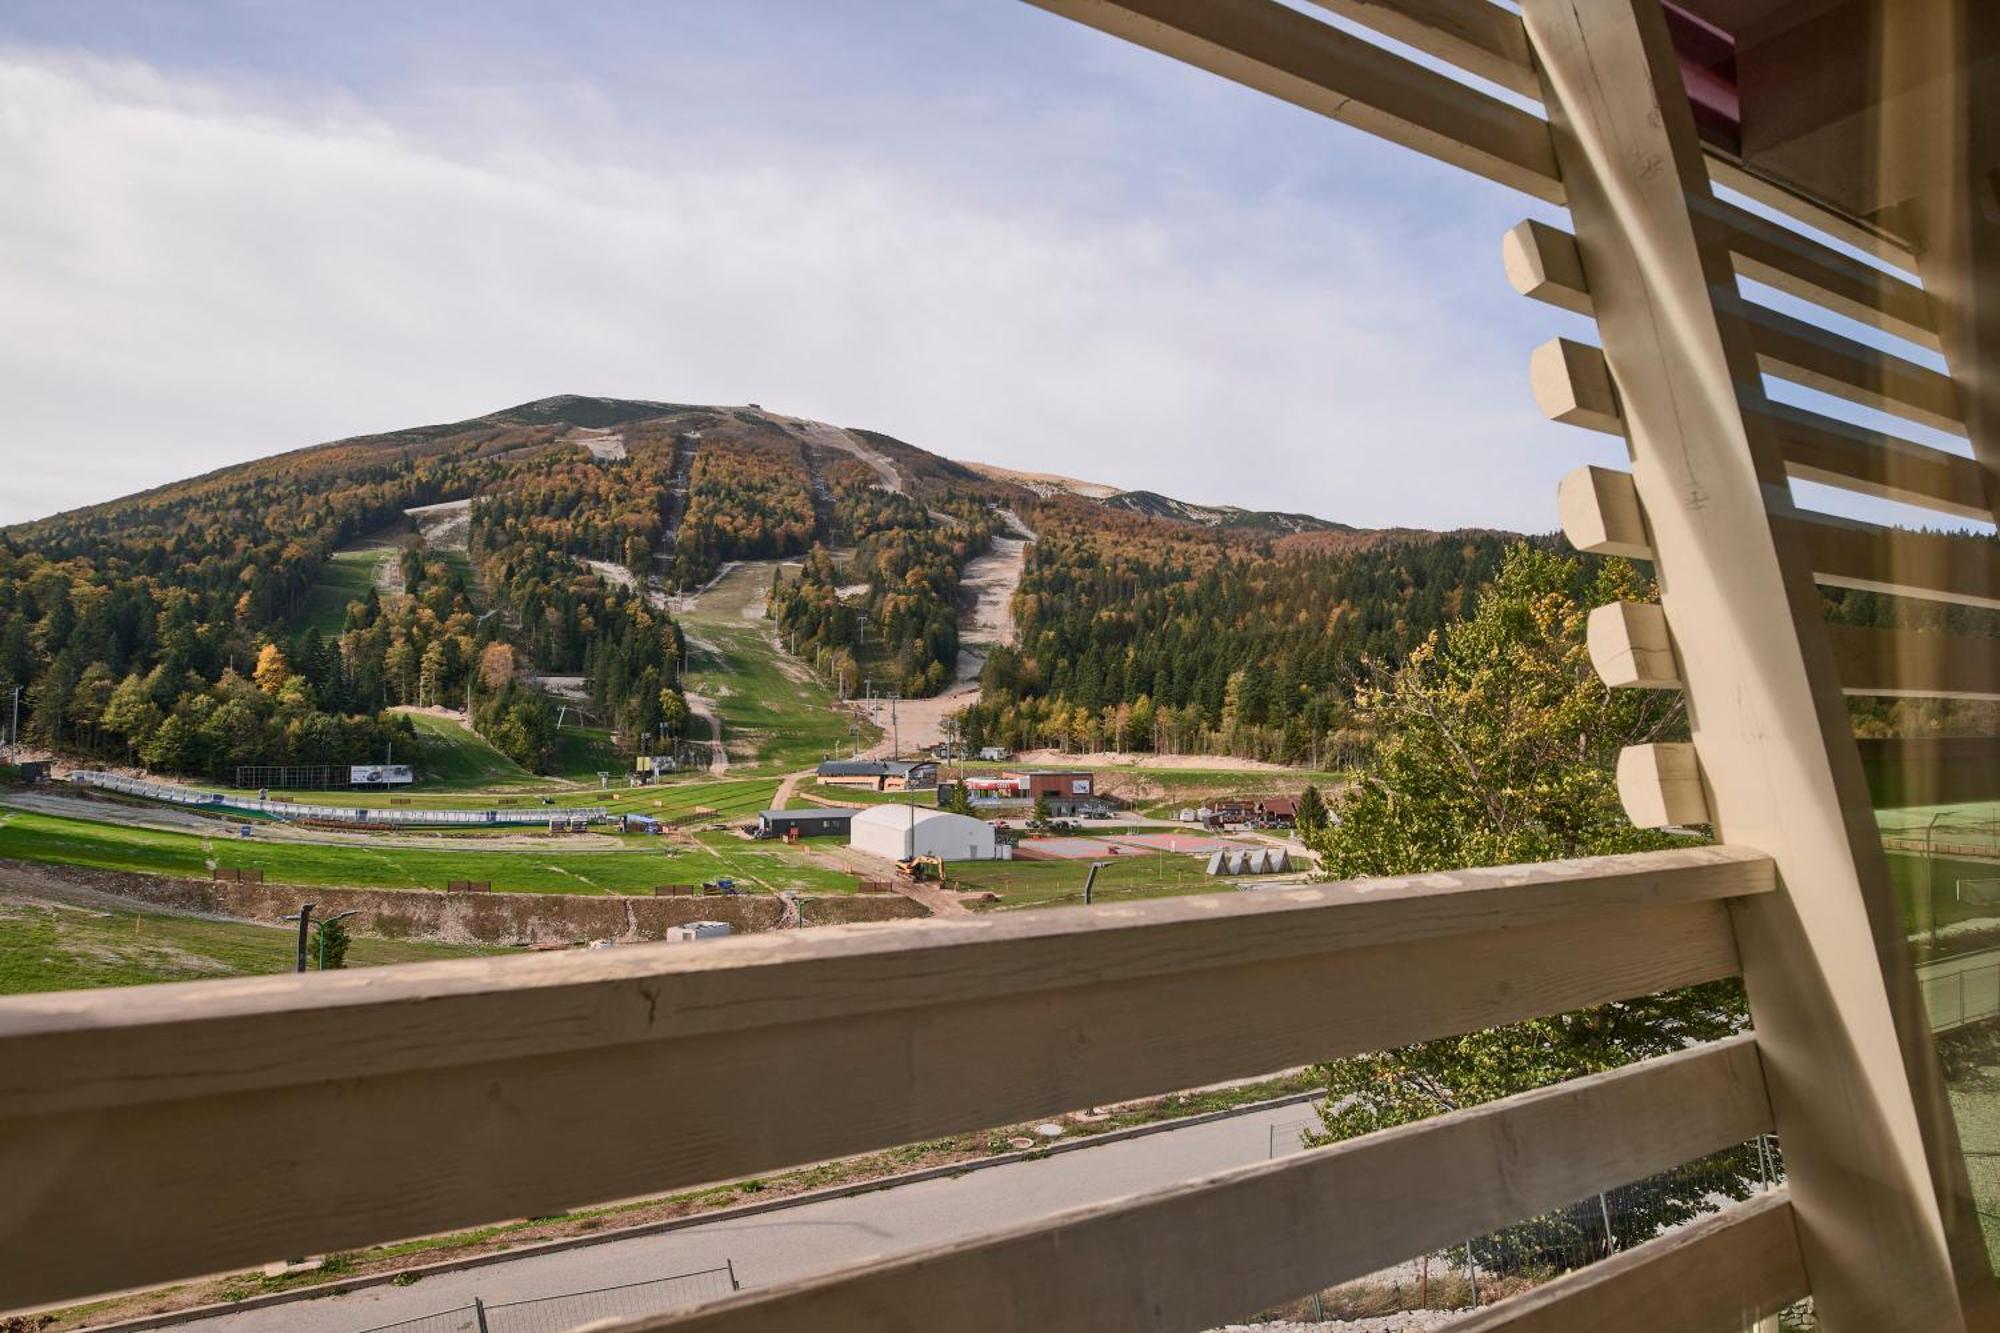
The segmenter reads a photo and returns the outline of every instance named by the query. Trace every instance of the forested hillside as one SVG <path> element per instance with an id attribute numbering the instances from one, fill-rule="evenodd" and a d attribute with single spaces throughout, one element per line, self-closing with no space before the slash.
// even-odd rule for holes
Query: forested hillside
<path id="1" fill-rule="evenodd" d="M 1492 579 L 1515 536 L 1490 532 L 1355 534 L 1321 531 L 1289 537 L 1149 519 L 1067 496 L 1038 499 L 1029 512 L 1041 538 L 1030 550 L 1017 604 L 1018 647 L 993 653 L 984 670 L 982 700 L 964 717 L 968 743 L 1209 753 L 1321 765 L 1343 760 L 1365 740 L 1348 727 L 1348 701 L 1361 672 L 1393 666 L 1442 623 L 1469 614 L 1480 586 Z"/>
<path id="2" fill-rule="evenodd" d="M 22 686 L 24 739 L 79 755 L 228 781 L 240 764 L 348 764 L 421 755 L 417 733 L 388 709 L 405 704 L 473 705 L 482 729 L 521 763 L 545 764 L 554 739 L 547 699 L 522 679 L 533 671 L 590 673 L 597 702 L 623 726 L 640 727 L 673 707 L 680 642 L 670 620 L 581 562 L 649 556 L 661 534 L 673 437 L 627 460 L 602 461 L 568 438 L 578 426 L 651 415 L 665 405 L 570 400 L 570 414 L 547 402 L 481 419 L 308 448 L 0 532 L 0 698 Z M 378 580 L 350 601 L 330 634 L 305 613 L 335 551 L 374 537 L 389 549 L 357 563 Z M 478 496 L 461 549 L 435 550 L 409 529 L 404 510 Z"/>
<path id="3" fill-rule="evenodd" d="M 0 705 L 21 688 L 24 740 L 77 756 L 229 781 L 239 765 L 342 764 L 421 756 L 420 736 L 394 710 L 407 705 L 464 709 L 484 736 L 517 763 L 547 771 L 556 751 L 556 705 L 537 680 L 582 677 L 585 715 L 634 751 L 645 738 L 677 736 L 690 718 L 678 681 L 686 643 L 666 608 L 668 593 L 705 584 L 726 561 L 804 556 L 817 542 L 842 550 L 843 572 L 812 563 L 823 623 L 786 622 L 815 646 L 852 642 L 847 661 L 915 694 L 937 689 L 955 663 L 958 582 L 965 561 L 985 548 L 994 520 L 982 499 L 1012 495 L 954 464 L 882 435 L 842 432 L 750 409 L 570 397 L 547 399 L 477 419 L 306 448 L 0 532 Z M 895 493 L 855 450 L 894 460 Z M 867 590 L 844 609 L 838 588 L 854 582 Z"/>
<path id="4" fill-rule="evenodd" d="M 988 550 L 999 522 L 989 504 L 945 486 L 932 487 L 933 506 L 872 486 L 872 471 L 849 459 L 833 471 L 833 538 L 853 549 L 838 562 L 825 547 L 815 547 L 795 576 L 776 578 L 768 604 L 789 649 L 817 663 L 824 654 L 828 674 L 842 693 L 852 693 L 868 679 L 882 690 L 914 697 L 936 694 L 951 678 L 957 664 L 960 582 L 967 562 Z"/>

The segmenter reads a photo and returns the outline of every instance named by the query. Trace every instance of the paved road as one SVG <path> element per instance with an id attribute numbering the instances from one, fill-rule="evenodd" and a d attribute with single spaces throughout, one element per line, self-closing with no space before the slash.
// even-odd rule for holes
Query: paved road
<path id="1" fill-rule="evenodd" d="M 342 1296 L 233 1314 L 182 1326 L 211 1333 L 352 1333 L 469 1304 L 474 1294 L 491 1304 L 631 1283 L 731 1263 L 746 1289 L 1039 1218 L 1048 1214 L 1258 1161 L 1297 1148 L 1297 1127 L 1312 1115 L 1309 1105 L 1300 1103 L 1042 1159 L 768 1213 L 424 1279 L 409 1287 L 382 1286 Z M 615 1313 L 651 1313 L 628 1305 Z"/>

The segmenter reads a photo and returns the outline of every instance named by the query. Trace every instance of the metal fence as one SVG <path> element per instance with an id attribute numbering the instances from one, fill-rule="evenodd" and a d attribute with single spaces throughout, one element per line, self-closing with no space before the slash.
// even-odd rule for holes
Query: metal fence
<path id="1" fill-rule="evenodd" d="M 1284 1308 L 1258 1312 L 1259 1317 L 1313 1320 L 1358 1320 L 1428 1312 L 1433 1314 L 1477 1308 L 1588 1266 L 1774 1186 L 1783 1180 L 1783 1164 L 1774 1136 L 1762 1136 L 1740 1146 L 1665 1173 L 1599 1193 L 1493 1233 L 1473 1237 L 1356 1280 L 1323 1290 Z M 1315 1118 L 1269 1124 L 1269 1156 L 1275 1157 L 1309 1149 L 1304 1137 L 1319 1126 Z"/>
<path id="2" fill-rule="evenodd" d="M 376 1326 L 356 1333 L 562 1333 L 599 1319 L 649 1316 L 684 1308 L 741 1289 L 730 1260 L 724 1266 L 621 1285 L 501 1303 L 488 1303 L 476 1296 L 471 1304 L 391 1324 Z"/>
<path id="3" fill-rule="evenodd" d="M 543 825 L 551 819 L 597 821 L 606 818 L 604 807 L 573 807 L 466 810 L 438 810 L 309 804 L 206 791 L 92 771 L 75 771 L 68 778 L 73 783 L 183 806 L 266 815 L 279 819 L 402 826 L 465 827 L 500 825 Z"/>

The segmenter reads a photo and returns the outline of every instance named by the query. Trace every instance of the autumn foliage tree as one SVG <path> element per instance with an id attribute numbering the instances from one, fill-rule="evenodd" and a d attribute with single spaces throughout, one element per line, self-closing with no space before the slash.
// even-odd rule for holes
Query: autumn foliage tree
<path id="1" fill-rule="evenodd" d="M 1685 725 L 1677 693 L 1608 689 L 1596 678 L 1583 641 L 1587 606 L 1573 595 L 1579 564 L 1552 552 L 1520 544 L 1508 551 L 1500 573 L 1472 616 L 1432 634 L 1404 663 L 1359 691 L 1355 713 L 1377 738 L 1363 773 L 1337 802 L 1333 818 L 1304 834 L 1330 878 L 1394 875 L 1660 848 L 1675 841 L 1660 832 L 1632 828 L 1619 806 L 1614 777 L 1615 756 L 1626 745 L 1680 736 Z M 1732 980 L 1334 1061 L 1316 1070 L 1327 1090 L 1317 1142 L 1341 1140 L 1678 1050 L 1739 1031 L 1746 1020 L 1739 986 Z M 1709 1192 L 1744 1194 L 1757 1179 L 1755 1157 L 1737 1154 L 1664 1181 L 1646 1217 L 1619 1219 L 1639 1239 L 1700 1209 Z M 1643 600 L 1651 591 L 1632 565 L 1613 560 L 1602 565 L 1588 601 Z"/>

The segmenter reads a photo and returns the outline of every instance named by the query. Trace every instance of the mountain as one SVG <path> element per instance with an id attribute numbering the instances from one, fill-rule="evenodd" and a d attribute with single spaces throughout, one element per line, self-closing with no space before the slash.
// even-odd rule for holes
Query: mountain
<path id="1" fill-rule="evenodd" d="M 22 685 L 29 738 L 78 755 L 227 780 L 244 764 L 345 764 L 422 749 L 404 706 L 462 708 L 483 736 L 515 762 L 545 771 L 561 761 L 548 677 L 623 751 L 698 724 L 678 678 L 689 648 L 672 608 L 730 562 L 771 561 L 769 611 L 790 651 L 844 693 L 867 679 L 913 696 L 939 693 L 957 678 L 966 571 L 1021 522 L 1040 539 L 1006 560 L 1021 637 L 985 662 L 982 727 L 1089 738 L 1082 721 L 1134 705 L 1172 711 L 1174 745 L 1251 735 L 1272 756 L 1315 752 L 1363 655 L 1392 661 L 1468 600 L 1496 562 L 1503 535 L 1365 531 L 1308 515 L 1256 512 L 946 459 L 894 437 L 762 409 L 559 395 L 462 421 L 339 440 L 240 465 L 0 531 L 0 696 Z"/>
<path id="2" fill-rule="evenodd" d="M 1127 490 L 1050 473 L 1025 472 L 981 463 L 970 463 L 965 465 L 980 476 L 1022 487 L 1043 498 L 1069 496 L 1102 502 L 1106 507 L 1211 528 L 1225 528 L 1274 533 L 1339 532 L 1358 533 L 1363 529 L 1301 513 L 1250 510 L 1232 505 L 1206 505 L 1175 499 L 1150 490 Z"/>

